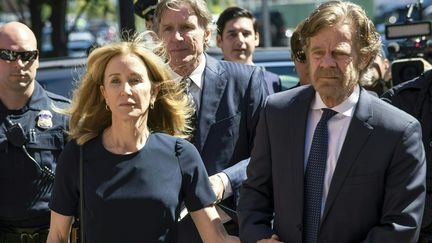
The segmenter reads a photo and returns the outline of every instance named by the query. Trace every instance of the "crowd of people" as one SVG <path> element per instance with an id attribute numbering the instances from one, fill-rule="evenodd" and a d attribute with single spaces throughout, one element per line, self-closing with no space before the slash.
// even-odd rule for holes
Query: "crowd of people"
<path id="1" fill-rule="evenodd" d="M 373 24 L 359 5 L 339 0 L 322 3 L 296 27 L 291 40 L 291 52 L 299 78 L 298 86 L 282 92 L 280 77 L 252 63 L 255 48 L 260 40 L 256 19 L 248 10 L 238 7 L 224 9 L 217 22 L 217 44 L 223 54 L 223 61 L 205 54 L 211 35 L 212 16 L 204 0 L 140 0 L 135 3 L 135 12 L 144 19 L 149 30 L 93 49 L 88 55 L 85 70 L 70 100 L 44 90 L 35 79 L 39 61 L 36 38 L 29 27 L 19 22 L 11 22 L 0 26 L 0 186 L 0 203 L 0 243 L 127 242 L 235 242 L 256 243 L 286 242 L 305 243 L 330 242 L 394 242 L 421 243 L 432 242 L 432 202 L 430 196 L 430 104 L 432 72 L 426 72 L 416 79 L 390 88 L 389 61 L 383 56 L 381 39 Z"/>

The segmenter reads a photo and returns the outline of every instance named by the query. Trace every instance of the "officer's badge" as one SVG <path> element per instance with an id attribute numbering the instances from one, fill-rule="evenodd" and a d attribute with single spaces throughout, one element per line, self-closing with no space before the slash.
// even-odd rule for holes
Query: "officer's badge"
<path id="1" fill-rule="evenodd" d="M 43 129 L 47 129 L 52 127 L 53 126 L 52 119 L 52 113 L 48 110 L 42 110 L 38 113 L 38 117 L 37 126 Z"/>

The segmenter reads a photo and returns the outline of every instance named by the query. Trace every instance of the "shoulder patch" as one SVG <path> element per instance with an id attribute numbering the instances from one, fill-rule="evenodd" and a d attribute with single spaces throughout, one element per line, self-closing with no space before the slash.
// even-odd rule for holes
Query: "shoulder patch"
<path id="1" fill-rule="evenodd" d="M 67 98 L 63 96 L 59 95 L 56 94 L 49 91 L 46 91 L 48 97 L 57 102 L 65 103 L 70 104 L 70 99 Z"/>

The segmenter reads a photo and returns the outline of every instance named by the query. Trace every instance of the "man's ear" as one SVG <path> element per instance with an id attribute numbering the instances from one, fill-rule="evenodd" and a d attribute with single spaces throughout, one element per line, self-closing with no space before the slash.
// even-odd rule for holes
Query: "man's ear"
<path id="1" fill-rule="evenodd" d="M 218 34 L 216 37 L 217 47 L 221 48 L 222 50 L 222 36 Z"/>
<path id="2" fill-rule="evenodd" d="M 260 40 L 260 36 L 259 32 L 255 32 L 255 47 L 259 46 Z"/>
<path id="3" fill-rule="evenodd" d="M 205 30 L 204 31 L 204 38 L 205 46 L 207 46 L 208 47 L 210 42 L 211 36 L 211 30 L 207 29 Z"/>

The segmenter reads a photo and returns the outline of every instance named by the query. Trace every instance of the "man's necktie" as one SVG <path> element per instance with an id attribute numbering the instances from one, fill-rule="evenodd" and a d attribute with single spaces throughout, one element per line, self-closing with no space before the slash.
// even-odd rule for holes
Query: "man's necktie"
<path id="1" fill-rule="evenodd" d="M 193 103 L 195 110 L 196 116 L 199 110 L 199 104 L 198 95 L 199 90 L 198 86 L 194 83 L 190 77 L 184 77 L 183 80 L 184 83 L 185 81 L 186 92 L 189 98 Z"/>
<path id="2" fill-rule="evenodd" d="M 303 223 L 303 243 L 316 243 L 317 241 L 320 225 L 322 196 L 328 149 L 328 130 L 327 123 L 329 119 L 337 113 L 336 111 L 324 108 L 321 118 L 315 129 L 311 146 L 304 179 L 304 194 Z"/>
<path id="3" fill-rule="evenodd" d="M 191 88 L 197 85 L 195 85 L 190 77 L 183 77 L 182 82 L 185 86 L 185 91 L 188 98 L 191 103 L 194 110 L 190 122 L 194 130 L 189 139 L 190 142 L 194 143 L 197 135 L 199 136 L 197 133 L 198 129 L 197 127 L 199 106 L 195 97 Z"/>

